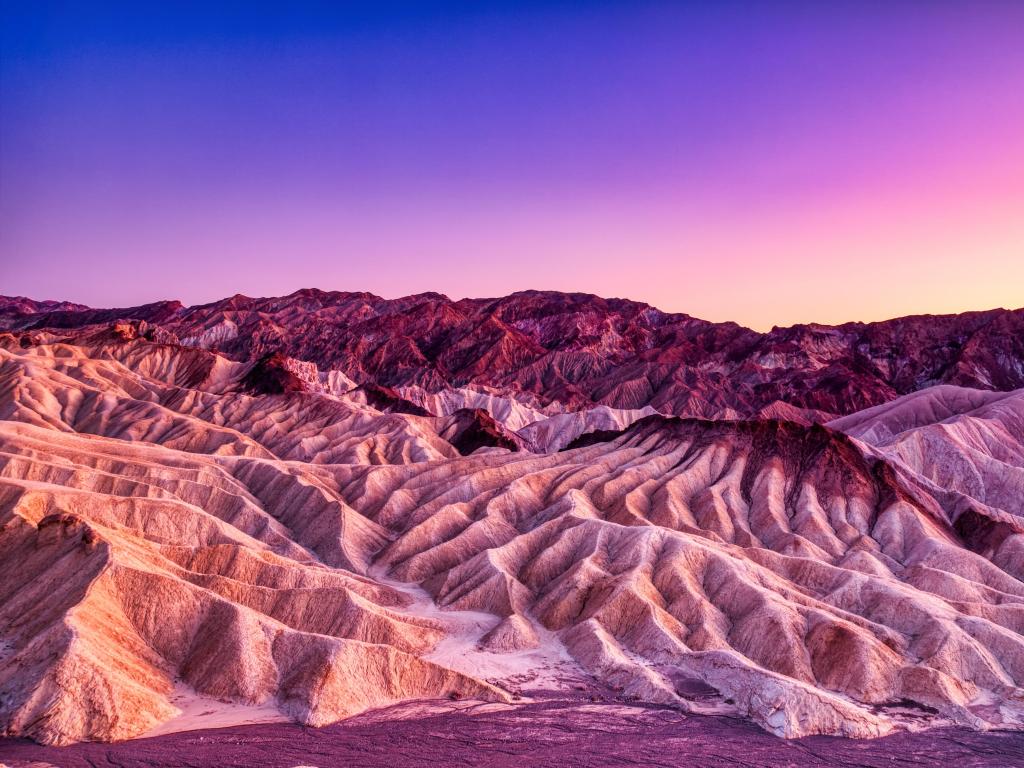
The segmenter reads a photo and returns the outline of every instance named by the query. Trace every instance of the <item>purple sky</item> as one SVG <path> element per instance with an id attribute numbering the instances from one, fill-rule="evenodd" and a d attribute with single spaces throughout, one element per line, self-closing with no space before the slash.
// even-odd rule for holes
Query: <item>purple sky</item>
<path id="1" fill-rule="evenodd" d="M 1024 304 L 1024 2 L 639 3 L 447 4 L 306 5 L 286 12 L 253 4 L 187 5 L 157 13 L 108 4 L 4 3 L 0 95 L 0 292 L 119 306 L 172 297 L 194 304 L 232 294 L 274 295 L 305 286 L 399 295 L 436 289 L 454 297 L 498 295 L 525 288 L 576 290 L 633 298 L 714 320 L 732 319 L 759 328 L 810 320 L 829 322 Z"/>

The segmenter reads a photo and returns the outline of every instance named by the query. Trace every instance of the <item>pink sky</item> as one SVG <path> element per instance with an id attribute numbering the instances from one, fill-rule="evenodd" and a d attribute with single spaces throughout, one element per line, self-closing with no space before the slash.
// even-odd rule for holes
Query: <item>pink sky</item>
<path id="1" fill-rule="evenodd" d="M 649 4 L 574 10 L 563 6 L 351 18 L 344 13 L 203 20 L 181 15 L 22 15 L 7 20 L 0 86 L 0 293 L 124 306 L 169 297 L 195 304 L 233 294 L 281 295 L 302 287 L 371 291 L 388 297 L 433 290 L 455 297 L 501 295 L 528 288 L 582 291 L 647 301 L 663 309 L 762 328 L 808 321 L 839 322 L 1024 304 L 1024 5 L 992 2 L 972 4 L 693 5 Z"/>

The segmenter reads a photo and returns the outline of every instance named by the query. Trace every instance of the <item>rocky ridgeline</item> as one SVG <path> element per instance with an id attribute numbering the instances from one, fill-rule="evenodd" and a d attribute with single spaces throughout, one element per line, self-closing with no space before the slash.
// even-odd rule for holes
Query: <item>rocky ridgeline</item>
<path id="1" fill-rule="evenodd" d="M 222 352 L 234 360 L 257 361 L 275 353 L 316 364 L 321 371 L 340 371 L 355 382 L 393 388 L 415 386 L 432 393 L 468 386 L 486 387 L 522 401 L 578 409 L 602 404 L 619 409 L 651 408 L 665 414 L 711 418 L 754 417 L 768 409 L 789 408 L 815 415 L 844 415 L 938 383 L 1006 391 L 1024 386 L 1024 309 L 913 317 L 868 324 L 800 325 L 758 333 L 731 323 L 712 323 L 680 314 L 664 313 L 642 303 L 578 294 L 527 291 L 498 299 L 452 300 L 434 293 L 387 300 L 365 293 L 326 292 L 306 289 L 284 297 L 256 299 L 240 296 L 191 308 L 169 301 L 133 308 L 99 310 L 17 298 L 0 300 L 0 328 L 16 331 L 49 329 L 56 332 L 123 320 L 141 320 L 162 329 L 184 344 Z"/>

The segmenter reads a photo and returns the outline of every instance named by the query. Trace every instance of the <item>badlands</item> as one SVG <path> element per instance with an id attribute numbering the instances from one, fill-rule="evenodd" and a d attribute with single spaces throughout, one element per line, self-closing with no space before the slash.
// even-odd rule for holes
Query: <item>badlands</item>
<path id="1" fill-rule="evenodd" d="M 0 728 L 0 759 L 21 755 L 60 764 L 52 748 L 86 741 L 167 744 L 196 727 L 283 734 L 297 724 L 347 729 L 442 717 L 493 734 L 497 717 L 549 723 L 551 701 L 564 700 L 569 719 L 606 707 L 605 725 L 731 723 L 752 739 L 844 737 L 908 746 L 916 738 L 984 745 L 986 734 L 1020 753 L 1024 714 L 1024 309 L 840 326 L 799 326 L 761 334 L 620 300 L 537 292 L 457 303 L 435 293 L 395 300 L 309 290 L 273 300 L 239 297 L 194 308 L 171 302 L 101 311 L 66 303 L 0 298 Z"/>

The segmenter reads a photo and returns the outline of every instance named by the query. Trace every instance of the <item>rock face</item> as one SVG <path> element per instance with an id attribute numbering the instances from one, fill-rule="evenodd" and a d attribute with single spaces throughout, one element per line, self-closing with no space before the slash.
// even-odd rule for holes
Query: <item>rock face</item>
<path id="1" fill-rule="evenodd" d="M 459 409 L 446 418 L 439 426 L 439 434 L 454 446 L 463 455 L 468 455 L 482 448 L 496 448 L 514 451 L 521 449 L 522 440 L 507 430 L 486 411 L 482 409 Z"/>
<path id="2" fill-rule="evenodd" d="M 386 703 L 421 698 L 479 699 L 510 703 L 551 688 L 580 689 L 684 711 L 742 714 L 774 734 L 870 737 L 942 723 L 980 729 L 1024 727 L 1024 390 L 1004 392 L 1022 373 L 1017 311 L 761 334 L 593 297 L 527 294 L 489 302 L 452 302 L 435 294 L 388 302 L 368 295 L 303 292 L 284 299 L 234 299 L 194 309 L 166 302 L 137 310 L 96 310 L 12 300 L 0 314 L 13 332 L 0 337 L 0 675 L 0 729 L 49 744 L 129 738 L 181 718 L 180 691 L 219 707 L 254 708 L 318 727 Z M 825 425 L 826 415 L 878 402 Z M 665 415 L 693 409 L 716 419 Z"/>
<path id="3" fill-rule="evenodd" d="M 307 391 L 307 387 L 303 379 L 290 367 L 288 358 L 280 353 L 271 353 L 257 360 L 243 377 L 240 383 L 241 390 L 256 395 L 274 395 Z"/>

